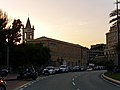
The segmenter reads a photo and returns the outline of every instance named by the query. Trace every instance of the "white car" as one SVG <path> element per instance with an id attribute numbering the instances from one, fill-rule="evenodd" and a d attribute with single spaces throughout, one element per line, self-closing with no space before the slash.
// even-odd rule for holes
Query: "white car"
<path id="1" fill-rule="evenodd" d="M 51 66 L 47 66 L 43 71 L 42 73 L 46 75 L 50 75 L 55 74 L 55 67 Z"/>
<path id="2" fill-rule="evenodd" d="M 62 65 L 59 67 L 60 71 L 61 72 L 68 72 L 68 66 L 66 65 Z"/>
<path id="3" fill-rule="evenodd" d="M 87 71 L 92 71 L 94 69 L 92 68 L 87 68 Z"/>

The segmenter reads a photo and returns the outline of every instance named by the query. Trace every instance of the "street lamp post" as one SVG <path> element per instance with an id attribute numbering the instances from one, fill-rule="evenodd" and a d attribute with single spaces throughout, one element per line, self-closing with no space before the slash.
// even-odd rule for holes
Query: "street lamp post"
<path id="1" fill-rule="evenodd" d="M 9 46 L 7 46 L 7 69 L 9 66 Z"/>

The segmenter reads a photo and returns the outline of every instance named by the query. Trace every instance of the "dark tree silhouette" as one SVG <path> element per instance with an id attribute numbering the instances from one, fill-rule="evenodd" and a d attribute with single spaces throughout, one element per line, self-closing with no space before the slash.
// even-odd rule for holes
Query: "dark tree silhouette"
<path id="1" fill-rule="evenodd" d="M 3 12 L 0 8 L 0 64 L 1 66 L 4 62 L 5 64 L 5 56 L 6 58 L 5 53 L 5 49 L 6 37 L 6 33 L 5 32 L 8 21 L 8 17 L 6 13 L 7 12 Z"/>
<path id="2" fill-rule="evenodd" d="M 17 19 L 15 19 L 12 24 L 12 27 L 7 30 L 7 44 L 10 45 L 17 45 L 18 41 L 19 43 L 21 39 L 21 30 L 23 25 L 21 21 L 20 20 L 20 19 L 15 20 Z"/>
<path id="3" fill-rule="evenodd" d="M 8 23 L 8 17 L 5 11 L 4 13 L 1 9 L 0 11 L 0 46 L 2 49 L 2 45 L 6 43 L 6 32 L 5 34 L 6 27 Z"/>
<path id="4" fill-rule="evenodd" d="M 117 10 L 113 10 L 109 15 L 111 19 L 112 18 L 109 23 L 113 23 L 113 25 L 117 25 L 117 19 L 119 23 L 120 21 L 120 9 L 118 9 L 118 18 L 117 15 Z"/>
<path id="5" fill-rule="evenodd" d="M 10 62 L 13 67 L 17 67 L 23 65 L 31 65 L 40 66 L 45 64 L 49 62 L 51 55 L 50 57 L 50 52 L 49 48 L 42 46 L 44 45 L 40 43 L 38 44 L 24 44 L 18 45 L 13 48 L 13 52 L 11 53 L 12 55 L 11 56 L 11 60 L 10 61 L 12 62 Z"/>
<path id="6" fill-rule="evenodd" d="M 19 20 L 21 19 L 15 19 L 12 24 L 13 25 L 9 25 L 8 26 L 9 22 L 8 16 L 5 11 L 4 13 L 1 9 L 0 12 L 0 65 L 6 65 L 6 63 L 7 57 L 6 59 L 7 55 L 6 57 L 7 53 L 7 47 L 6 49 L 7 45 L 11 46 L 9 48 L 10 54 L 12 53 L 12 49 L 16 44 L 17 46 L 18 41 L 19 43 L 21 39 L 21 30 L 22 26 L 23 26 L 21 21 Z"/>

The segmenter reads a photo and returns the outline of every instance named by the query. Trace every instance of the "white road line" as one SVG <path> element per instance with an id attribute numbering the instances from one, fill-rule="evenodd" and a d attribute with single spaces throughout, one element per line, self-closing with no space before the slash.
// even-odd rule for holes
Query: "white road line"
<path id="1" fill-rule="evenodd" d="M 81 89 L 76 89 L 79 90 Z"/>
<path id="2" fill-rule="evenodd" d="M 30 83 L 32 84 L 36 82 L 34 81 L 32 82 Z"/>
<path id="3" fill-rule="evenodd" d="M 23 90 L 25 88 L 21 88 L 18 90 Z"/>
<path id="4" fill-rule="evenodd" d="M 31 85 L 31 83 L 27 84 L 30 85 Z"/>
<path id="5" fill-rule="evenodd" d="M 72 83 L 75 87 L 75 83 L 73 82 Z"/>
<path id="6" fill-rule="evenodd" d="M 77 76 L 74 77 L 77 78 Z"/>
<path id="7" fill-rule="evenodd" d="M 25 88 L 29 86 L 27 85 L 25 86 L 23 87 Z"/>
<path id="8" fill-rule="evenodd" d="M 72 80 L 74 81 L 74 77 Z"/>

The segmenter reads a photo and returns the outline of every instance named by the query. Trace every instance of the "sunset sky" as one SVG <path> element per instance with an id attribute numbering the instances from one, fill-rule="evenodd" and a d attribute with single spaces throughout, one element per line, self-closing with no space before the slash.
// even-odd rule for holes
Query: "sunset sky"
<path id="1" fill-rule="evenodd" d="M 35 38 L 40 38 L 38 37 L 44 36 L 55 39 L 72 43 L 77 44 L 79 44 L 83 46 L 90 47 L 90 45 L 92 45 L 100 43 L 106 43 L 105 36 L 106 38 L 105 33 L 107 33 L 109 30 L 110 25 L 109 24 L 109 19 L 110 21 L 109 14 L 110 12 L 115 9 L 115 3 L 114 5 L 115 0 L 0 0 L 0 9 L 8 13 L 9 18 L 15 19 L 20 19 L 25 26 L 28 17 L 30 18 L 31 24 L 32 25 L 34 25 L 35 29 Z"/>

